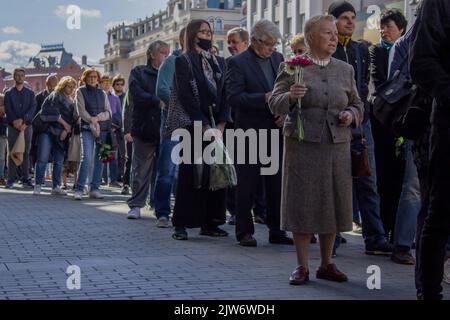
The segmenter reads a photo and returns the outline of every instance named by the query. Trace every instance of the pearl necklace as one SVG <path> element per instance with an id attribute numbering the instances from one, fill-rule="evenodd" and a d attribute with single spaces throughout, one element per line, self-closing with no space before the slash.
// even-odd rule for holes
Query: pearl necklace
<path id="1" fill-rule="evenodd" d="M 314 58 L 310 55 L 309 54 L 307 55 L 310 60 L 317 65 L 322 67 L 326 67 L 331 61 L 331 59 L 323 60 Z"/>

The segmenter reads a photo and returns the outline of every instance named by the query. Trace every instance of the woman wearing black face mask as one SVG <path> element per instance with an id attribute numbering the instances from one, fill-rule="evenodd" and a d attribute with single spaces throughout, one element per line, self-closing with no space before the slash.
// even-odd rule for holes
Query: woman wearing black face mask
<path id="1" fill-rule="evenodd" d="M 193 124 L 188 129 L 191 135 L 191 141 L 190 145 L 192 157 L 190 163 L 193 163 L 194 151 L 194 144 L 202 145 L 202 151 L 209 143 L 195 141 L 193 122 L 200 122 L 204 132 L 216 124 L 218 129 L 223 133 L 225 125 L 230 120 L 230 110 L 225 101 L 225 79 L 226 69 L 225 60 L 210 53 L 213 41 L 213 33 L 208 22 L 204 20 L 193 20 L 188 25 L 186 29 L 184 54 L 176 58 L 174 84 L 180 102 Z M 209 191 L 209 166 L 203 162 L 201 175 L 193 164 L 183 163 L 179 167 L 179 172 L 176 199 L 172 222 L 175 228 L 174 240 L 187 240 L 186 228 L 201 228 L 200 235 L 216 237 L 228 236 L 227 232 L 217 227 L 225 223 L 226 203 L 226 189 L 215 191 Z M 192 85 L 194 79 L 198 88 L 198 93 L 194 92 Z M 211 118 L 210 110 L 212 110 L 214 124 Z"/>

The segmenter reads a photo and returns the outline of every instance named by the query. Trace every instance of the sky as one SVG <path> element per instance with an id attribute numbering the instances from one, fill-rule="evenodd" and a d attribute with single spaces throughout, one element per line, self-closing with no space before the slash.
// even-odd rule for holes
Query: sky
<path id="1" fill-rule="evenodd" d="M 63 42 L 66 50 L 74 55 L 75 60 L 81 62 L 81 55 L 87 55 L 89 63 L 97 64 L 104 54 L 104 46 L 107 41 L 107 34 L 108 26 L 112 26 L 123 21 L 133 22 L 140 18 L 144 18 L 166 8 L 167 0 L 71 0 L 67 1 L 55 0 L 0 0 L 0 67 L 10 71 L 17 66 L 23 66 L 27 64 L 30 57 L 38 52 L 41 44 L 54 44 Z M 71 5 L 77 5 L 81 10 L 80 29 L 68 29 L 67 21 L 75 23 L 76 19 L 71 19 L 70 14 L 67 14 L 67 8 Z"/>

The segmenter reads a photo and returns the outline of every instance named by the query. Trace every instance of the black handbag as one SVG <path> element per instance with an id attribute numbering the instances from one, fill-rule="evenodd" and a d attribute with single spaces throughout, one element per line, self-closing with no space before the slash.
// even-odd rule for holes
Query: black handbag
<path id="1" fill-rule="evenodd" d="M 429 122 L 430 112 L 427 107 L 426 96 L 411 80 L 405 71 L 406 59 L 402 64 L 399 70 L 397 70 L 392 79 L 385 82 L 377 88 L 377 94 L 373 102 L 372 111 L 375 118 L 393 133 L 397 136 L 401 136 L 413 140 L 417 139 L 422 133 Z"/>
<path id="2" fill-rule="evenodd" d="M 33 117 L 32 124 L 33 131 L 35 134 L 39 134 L 48 132 L 50 126 L 48 122 L 43 121 L 41 117 L 41 112 L 38 112 L 34 118 Z"/>

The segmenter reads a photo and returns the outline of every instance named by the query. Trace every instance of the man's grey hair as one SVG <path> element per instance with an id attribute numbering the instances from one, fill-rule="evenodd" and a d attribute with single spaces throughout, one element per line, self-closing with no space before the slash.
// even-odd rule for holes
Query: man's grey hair
<path id="1" fill-rule="evenodd" d="M 268 20 L 264 19 L 262 19 L 255 23 L 251 30 L 251 38 L 257 40 L 261 41 L 274 40 L 278 41 L 276 40 L 282 39 L 282 36 L 278 27 L 272 22 Z"/>
<path id="2" fill-rule="evenodd" d="M 160 40 L 156 40 L 158 41 L 155 41 L 150 44 L 146 54 L 147 54 L 147 61 L 151 61 L 150 62 L 153 60 L 152 56 L 154 56 L 161 47 L 166 46 L 168 47 L 169 45 L 165 42 Z"/>
<path id="3" fill-rule="evenodd" d="M 336 20 L 334 16 L 330 15 L 319 15 L 311 18 L 306 22 L 304 31 L 305 37 L 305 42 L 308 47 L 310 47 L 312 36 L 312 35 L 320 25 L 322 22 L 326 21 L 333 22 L 333 24 Z"/>
<path id="4" fill-rule="evenodd" d="M 227 36 L 228 38 L 229 36 L 238 34 L 241 40 L 241 41 L 249 43 L 249 34 L 247 30 L 243 28 L 239 27 L 237 27 L 228 31 Z"/>

